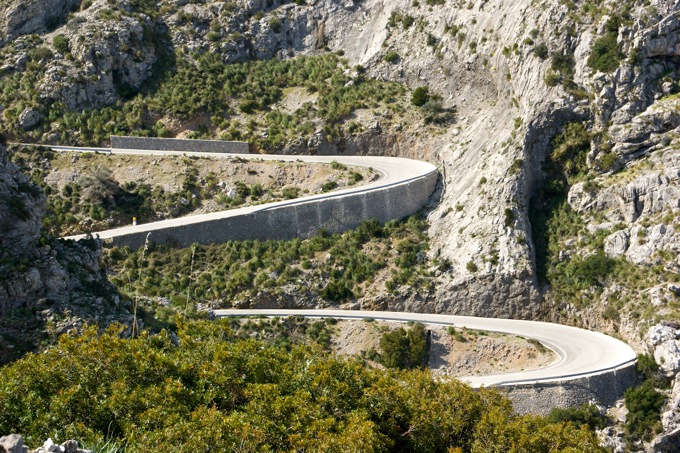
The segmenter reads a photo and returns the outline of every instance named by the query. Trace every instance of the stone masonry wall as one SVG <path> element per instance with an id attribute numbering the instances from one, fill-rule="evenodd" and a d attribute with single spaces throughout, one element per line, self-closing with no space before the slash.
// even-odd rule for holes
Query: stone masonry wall
<path id="1" fill-rule="evenodd" d="M 181 226 L 173 226 L 151 231 L 149 240 L 156 243 L 169 243 L 181 246 L 188 246 L 195 243 L 204 244 L 224 242 L 228 240 L 267 239 L 281 240 L 311 237 L 324 230 L 330 233 L 338 233 L 357 227 L 366 220 L 375 219 L 382 223 L 414 214 L 425 205 L 436 187 L 438 172 L 434 172 L 412 180 L 375 189 L 360 190 L 337 197 L 330 194 L 324 198 L 300 202 L 295 200 L 268 208 L 264 207 L 253 212 Z M 143 246 L 148 232 L 144 230 L 118 236 L 109 241 L 115 246 L 126 246 L 137 248 Z"/>
<path id="2" fill-rule="evenodd" d="M 203 152 L 226 153 L 249 154 L 249 145 L 245 142 L 236 142 L 212 140 L 177 139 L 163 138 L 152 138 L 121 136 L 111 136 L 111 145 L 112 149 L 129 149 L 188 152 Z"/>
<path id="3" fill-rule="evenodd" d="M 613 370 L 581 378 L 556 382 L 542 383 L 515 384 L 501 387 L 508 392 L 508 396 L 513 404 L 515 411 L 522 414 L 531 413 L 547 415 L 553 407 L 563 408 L 573 407 L 590 402 L 609 407 L 613 406 L 618 399 L 622 398 L 626 389 L 636 382 L 636 372 L 634 362 Z"/>

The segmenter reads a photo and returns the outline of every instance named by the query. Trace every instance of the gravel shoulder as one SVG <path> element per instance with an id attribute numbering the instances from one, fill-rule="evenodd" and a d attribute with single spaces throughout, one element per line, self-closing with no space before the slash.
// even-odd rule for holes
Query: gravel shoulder
<path id="1" fill-rule="evenodd" d="M 445 376 L 456 377 L 491 374 L 535 369 L 550 365 L 557 357 L 555 353 L 535 341 L 520 337 L 491 332 L 462 329 L 448 329 L 442 326 L 426 325 L 431 334 L 431 341 L 429 367 L 434 376 Z M 331 342 L 333 350 L 340 355 L 352 356 L 365 354 L 373 350 L 379 350 L 380 337 L 385 332 L 403 326 L 405 324 L 376 321 L 338 320 Z"/>

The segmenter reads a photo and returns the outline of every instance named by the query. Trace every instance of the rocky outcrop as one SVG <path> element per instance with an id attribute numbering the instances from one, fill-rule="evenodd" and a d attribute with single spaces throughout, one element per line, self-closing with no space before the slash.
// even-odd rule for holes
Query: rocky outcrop
<path id="1" fill-rule="evenodd" d="M 660 364 L 661 370 L 670 381 L 674 382 L 661 416 L 664 432 L 655 438 L 651 443 L 647 451 L 660 452 L 672 452 L 677 447 L 680 436 L 680 379 L 676 379 L 680 371 L 680 329 L 670 325 L 659 324 L 651 327 L 647 333 L 646 338 L 648 346 L 656 361 Z"/>
<path id="2" fill-rule="evenodd" d="M 588 227 L 591 231 L 604 230 L 612 231 L 606 238 L 604 244 L 605 253 L 611 257 L 625 256 L 632 263 L 649 265 L 663 263 L 670 269 L 680 269 L 680 260 L 676 258 L 680 252 L 680 231 L 675 222 L 676 212 L 680 206 L 680 153 L 668 146 L 657 152 L 648 155 L 646 165 L 636 166 L 631 177 L 619 176 L 592 183 L 578 183 L 571 187 L 568 197 L 569 204 L 577 211 L 600 221 L 590 221 Z M 671 256 L 670 260 L 663 259 L 664 254 Z"/>
<path id="3" fill-rule="evenodd" d="M 0 44 L 10 41 L 18 36 L 45 32 L 54 29 L 64 20 L 68 13 L 78 9 L 82 0 L 8 0 L 5 5 L 0 7 Z"/>
<path id="4" fill-rule="evenodd" d="M 42 98 L 62 102 L 71 109 L 78 109 L 90 107 L 101 107 L 112 104 L 122 97 L 128 96 L 137 91 L 152 74 L 154 65 L 158 59 L 157 49 L 148 37 L 153 34 L 163 35 L 162 26 L 143 14 L 136 16 L 121 15 L 118 20 L 110 20 L 102 17 L 100 12 L 99 16 L 89 14 L 77 16 L 83 18 L 78 28 L 65 34 L 69 44 L 70 58 L 54 59 L 47 68 L 39 90 Z"/>
<path id="5" fill-rule="evenodd" d="M 95 239 L 78 243 L 41 237 L 41 220 L 45 205 L 45 197 L 41 189 L 34 185 L 11 163 L 4 147 L 0 145 L 0 252 L 0 363 L 19 356 L 35 347 L 40 341 L 81 327 L 87 323 L 100 323 L 104 326 L 114 322 L 129 322 L 131 316 L 125 306 L 119 302 L 116 289 L 107 279 L 99 265 L 100 245 Z"/>
<path id="6" fill-rule="evenodd" d="M 46 199 L 41 190 L 30 182 L 26 176 L 19 172 L 16 166 L 10 162 L 9 157 L 2 145 L 0 145 L 0 233 L 0 258 L 12 259 L 36 247 L 40 234 L 43 211 L 46 207 Z"/>
<path id="7" fill-rule="evenodd" d="M 0 453 L 91 453 L 91 451 L 80 449 L 77 440 L 68 440 L 60 445 L 54 443 L 52 439 L 47 439 L 42 446 L 34 450 L 24 445 L 22 436 L 17 434 L 11 434 L 11 435 L 0 437 Z"/>

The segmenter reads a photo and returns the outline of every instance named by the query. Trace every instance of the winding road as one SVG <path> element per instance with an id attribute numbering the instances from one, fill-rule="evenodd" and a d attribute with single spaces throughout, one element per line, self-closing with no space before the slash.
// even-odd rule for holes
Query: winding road
<path id="1" fill-rule="evenodd" d="M 239 154 L 145 150 L 128 150 L 96 148 L 50 147 L 56 151 L 97 152 L 106 152 L 112 154 L 159 156 L 175 155 L 180 156 L 193 156 L 205 158 L 262 160 L 286 162 L 329 163 L 335 161 L 344 165 L 371 168 L 378 176 L 374 181 L 356 187 L 294 199 L 198 215 L 193 215 L 172 219 L 100 231 L 95 234 L 102 239 L 106 239 L 143 232 L 150 232 L 175 228 L 226 218 L 242 216 L 259 211 L 285 206 L 295 205 L 307 202 L 341 197 L 351 194 L 366 193 L 394 185 L 416 180 L 437 172 L 437 168 L 430 163 L 403 158 L 374 156 L 317 156 L 283 155 Z M 83 238 L 85 234 L 66 237 L 75 240 Z"/>
<path id="2" fill-rule="evenodd" d="M 277 316 L 300 315 L 310 317 L 326 317 L 360 319 L 365 318 L 404 322 L 412 321 L 430 324 L 451 325 L 477 330 L 494 331 L 536 339 L 554 351 L 558 358 L 551 365 L 539 369 L 482 376 L 471 376 L 460 378 L 475 387 L 567 381 L 610 372 L 630 366 L 636 359 L 636 354 L 628 345 L 604 334 L 556 324 L 532 321 L 484 318 L 431 314 L 394 312 L 370 312 L 339 310 L 215 310 L 216 316 Z M 420 178 L 437 171 L 435 167 L 428 163 L 401 158 L 369 156 L 316 156 L 198 153 L 148 150 L 125 150 L 96 148 L 50 147 L 56 151 L 101 152 L 116 154 L 159 155 L 182 155 L 234 159 L 273 160 L 277 161 L 327 163 L 334 161 L 351 166 L 371 167 L 380 176 L 375 180 L 362 186 L 319 195 L 314 195 L 297 199 L 163 221 L 119 228 L 96 233 L 103 239 L 137 232 L 150 231 L 204 222 L 225 217 L 243 215 L 251 212 L 313 200 L 321 200 L 374 190 Z M 80 239 L 83 235 L 69 237 L 69 239 Z"/>
<path id="3" fill-rule="evenodd" d="M 636 354 L 627 344 L 603 334 L 582 329 L 551 323 L 531 321 L 416 313 L 342 310 L 326 310 L 240 309 L 238 310 L 215 310 L 216 317 L 237 316 L 290 316 L 295 315 L 309 317 L 347 319 L 370 319 L 405 322 L 412 321 L 426 324 L 447 325 L 463 328 L 498 332 L 536 339 L 556 353 L 557 359 L 549 366 L 532 370 L 503 373 L 480 376 L 466 376 L 459 379 L 475 387 L 568 381 L 607 372 L 627 366 L 636 361 Z"/>

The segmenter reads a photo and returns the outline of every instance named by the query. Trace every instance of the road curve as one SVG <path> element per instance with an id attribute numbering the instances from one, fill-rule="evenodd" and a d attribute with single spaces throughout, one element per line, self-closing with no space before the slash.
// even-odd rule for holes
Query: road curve
<path id="1" fill-rule="evenodd" d="M 636 360 L 636 354 L 628 345 L 616 339 L 600 333 L 558 324 L 542 322 L 433 314 L 393 312 L 343 310 L 300 310 L 266 309 L 240 310 L 215 310 L 216 317 L 237 316 L 282 316 L 299 315 L 309 317 L 327 317 L 353 319 L 373 318 L 379 320 L 406 322 L 410 321 L 441 325 L 451 325 L 460 328 L 465 327 L 470 329 L 492 331 L 536 339 L 556 353 L 558 357 L 551 365 L 539 369 L 479 376 L 469 376 L 459 378 L 474 387 L 487 386 L 503 386 L 536 383 L 559 382 L 577 379 L 607 372 L 630 365 Z"/>
<path id="2" fill-rule="evenodd" d="M 300 315 L 310 317 L 329 317 L 355 319 L 369 318 L 402 322 L 411 321 L 500 332 L 535 339 L 556 352 L 558 359 L 548 366 L 534 370 L 460 378 L 474 387 L 559 382 L 573 380 L 608 372 L 631 365 L 636 359 L 636 353 L 625 343 L 603 334 L 567 326 L 543 322 L 401 312 L 373 312 L 338 310 L 215 310 L 216 316 L 250 316 L 254 315 L 277 316 Z M 418 179 L 437 171 L 433 164 L 402 158 L 369 156 L 314 156 L 201 153 L 143 150 L 110 150 L 102 148 L 51 147 L 57 151 L 96 152 L 109 152 L 114 154 L 159 155 L 182 155 L 204 157 L 320 163 L 337 162 L 352 166 L 372 167 L 380 176 L 376 180 L 364 185 L 327 194 L 314 195 L 297 199 L 201 215 L 197 215 L 98 232 L 98 236 L 103 239 L 141 231 L 150 231 L 203 222 L 297 203 L 302 201 L 317 200 L 374 190 Z M 77 235 L 67 239 L 79 239 L 85 235 Z"/>
<path id="3" fill-rule="evenodd" d="M 288 200 L 205 214 L 195 215 L 119 228 L 96 232 L 97 236 L 102 239 L 108 239 L 123 235 L 142 232 L 150 232 L 200 223 L 208 221 L 240 216 L 259 211 L 311 201 L 340 197 L 350 194 L 366 193 L 394 185 L 407 183 L 427 176 L 438 171 L 431 163 L 396 157 L 366 156 L 316 156 L 282 155 L 238 154 L 191 152 L 183 152 L 148 150 L 128 150 L 96 148 L 49 147 L 56 151 L 95 152 L 109 152 L 113 154 L 156 156 L 176 155 L 219 158 L 224 159 L 238 159 L 316 163 L 330 163 L 334 161 L 345 165 L 371 168 L 378 174 L 378 178 L 366 184 L 347 189 Z M 82 234 L 67 237 L 66 239 L 81 239 L 86 235 Z"/>

